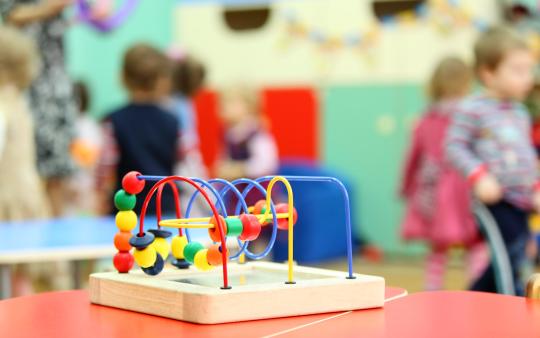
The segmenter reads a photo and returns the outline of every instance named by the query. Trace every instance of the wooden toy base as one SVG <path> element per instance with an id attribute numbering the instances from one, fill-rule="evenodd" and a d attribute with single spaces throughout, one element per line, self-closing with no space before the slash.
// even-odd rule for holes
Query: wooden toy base
<path id="1" fill-rule="evenodd" d="M 315 268 L 295 266 L 294 273 L 296 284 L 284 284 L 287 277 L 287 265 L 267 262 L 250 262 L 246 264 L 229 264 L 230 290 L 219 289 L 222 284 L 221 269 L 216 269 L 212 272 L 201 272 L 192 268 L 184 270 L 166 269 L 160 275 L 153 277 L 145 275 L 142 271 L 135 271 L 125 274 L 114 272 L 91 274 L 90 279 L 90 301 L 94 303 L 186 321 L 204 324 L 210 324 L 302 315 L 379 307 L 383 307 L 385 283 L 382 277 L 355 274 L 356 279 L 346 279 L 347 273 Z"/>

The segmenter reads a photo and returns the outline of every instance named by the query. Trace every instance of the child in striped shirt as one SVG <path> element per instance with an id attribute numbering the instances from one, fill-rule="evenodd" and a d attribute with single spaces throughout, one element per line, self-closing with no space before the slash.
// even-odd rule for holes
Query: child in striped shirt
<path id="1" fill-rule="evenodd" d="M 481 35 L 475 46 L 475 70 L 478 78 L 485 89 L 483 93 L 465 100 L 453 116 L 453 120 L 447 135 L 447 155 L 450 162 L 468 178 L 476 198 L 485 204 L 498 226 L 509 256 L 514 282 L 516 295 L 523 294 L 523 285 L 520 279 L 519 270 L 525 259 L 525 247 L 530 236 L 528 226 L 528 214 L 533 208 L 540 211 L 540 193 L 538 189 L 538 171 L 535 152 L 530 139 L 530 121 L 526 109 L 520 102 L 525 98 L 533 83 L 534 59 L 525 42 L 512 31 L 501 27 L 490 29 Z M 494 268 L 491 263 L 482 275 L 472 286 L 472 290 L 496 292 Z"/>

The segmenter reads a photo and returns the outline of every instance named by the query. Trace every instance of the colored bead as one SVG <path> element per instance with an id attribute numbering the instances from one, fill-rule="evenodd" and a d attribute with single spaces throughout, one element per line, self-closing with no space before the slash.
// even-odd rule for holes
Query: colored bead
<path id="1" fill-rule="evenodd" d="M 144 188 L 145 184 L 145 180 L 140 180 L 139 181 L 138 176 L 142 175 L 139 172 L 135 171 L 130 171 L 132 172 L 129 172 L 123 177 L 122 182 L 122 187 L 127 193 L 136 195 L 137 194 L 141 192 Z"/>
<path id="2" fill-rule="evenodd" d="M 136 196 L 131 194 L 126 193 L 125 190 L 121 189 L 115 193 L 114 198 L 114 203 L 117 209 L 123 211 L 131 210 L 135 207 L 136 203 Z"/>
<path id="3" fill-rule="evenodd" d="M 153 245 L 156 250 L 157 253 L 165 260 L 166 260 L 169 254 L 170 250 L 170 246 L 168 241 L 164 238 L 158 237 L 159 238 L 155 238 L 155 239 L 152 245 Z"/>
<path id="4" fill-rule="evenodd" d="M 126 211 L 120 211 L 116 214 L 115 221 L 117 227 L 122 231 L 130 231 L 134 229 L 136 227 L 137 223 L 137 215 L 134 211 L 130 210 Z"/>
<path id="5" fill-rule="evenodd" d="M 244 240 L 251 241 L 256 239 L 259 235 L 261 231 L 261 225 L 258 219 L 255 215 L 249 214 L 242 214 L 239 218 L 242 223 L 243 228 L 242 232 L 239 237 L 240 240 Z"/>
<path id="6" fill-rule="evenodd" d="M 227 229 L 227 236 L 235 237 L 239 236 L 242 232 L 243 228 L 242 221 L 238 218 L 228 218 L 226 219 Z"/>
<path id="7" fill-rule="evenodd" d="M 153 266 L 156 261 L 157 253 L 154 247 L 153 246 L 149 246 L 143 249 L 136 249 L 133 254 L 134 258 L 137 263 L 141 268 L 145 268 Z"/>
<path id="8" fill-rule="evenodd" d="M 133 266 L 134 262 L 134 259 L 132 255 L 128 252 L 118 252 L 113 258 L 113 264 L 116 269 L 119 273 L 126 273 L 130 271 Z"/>
<path id="9" fill-rule="evenodd" d="M 175 259 L 173 260 L 172 260 L 171 264 L 179 269 L 188 269 L 190 265 L 191 264 L 184 259 Z"/>
<path id="10" fill-rule="evenodd" d="M 143 268 L 142 269 L 146 274 L 154 276 L 158 274 L 163 270 L 164 266 L 164 259 L 160 256 L 162 255 L 157 254 L 156 257 L 156 259 L 154 265 L 149 267 Z"/>
<path id="11" fill-rule="evenodd" d="M 287 230 L 288 228 L 288 218 L 284 218 L 282 219 L 278 219 L 277 225 L 278 229 L 283 230 Z M 278 204 L 275 206 L 276 213 L 288 213 L 288 204 L 282 203 Z M 297 221 L 297 217 L 298 218 L 296 209 L 293 206 L 293 225 L 295 225 Z"/>
<path id="12" fill-rule="evenodd" d="M 216 220 L 213 216 L 209 223 L 213 225 L 214 225 L 214 227 L 208 229 L 209 235 L 214 242 L 221 242 L 220 233 L 220 229 Z M 227 232 L 227 224 L 224 218 L 220 215 L 219 217 L 224 228 L 225 232 L 225 235 Z"/>
<path id="13" fill-rule="evenodd" d="M 134 247 L 139 249 L 143 249 L 150 245 L 154 240 L 155 236 L 151 233 L 145 233 L 141 236 L 137 233 L 137 234 L 132 236 L 130 240 L 130 244 Z"/>
<path id="14" fill-rule="evenodd" d="M 253 214 L 257 215 L 262 214 L 265 212 L 266 200 L 260 200 L 255 203 L 253 211 Z"/>
<path id="15" fill-rule="evenodd" d="M 132 238 L 132 233 L 128 232 L 121 231 L 121 232 L 116 233 L 114 237 L 114 244 L 117 250 L 120 251 L 126 252 L 130 250 L 131 249 L 130 240 L 131 236 Z"/>
<path id="16" fill-rule="evenodd" d="M 194 257 L 194 264 L 199 270 L 203 271 L 207 271 L 212 269 L 212 266 L 208 263 L 207 259 L 207 255 L 208 249 L 204 249 L 197 252 Z"/>
<path id="17" fill-rule="evenodd" d="M 259 200 L 255 205 L 254 207 L 253 214 L 257 215 L 261 215 L 265 213 L 266 211 L 266 200 Z M 263 222 L 262 221 L 262 225 L 267 225 L 272 223 L 271 217 Z"/>
<path id="18" fill-rule="evenodd" d="M 169 238 L 171 235 L 172 237 L 172 232 L 168 231 L 169 230 L 157 229 L 151 229 L 147 231 L 151 233 L 157 238 Z"/>
<path id="19" fill-rule="evenodd" d="M 196 253 L 204 248 L 202 244 L 198 242 L 190 242 L 185 246 L 184 251 L 184 256 L 185 260 L 192 264 L 194 263 L 194 257 Z"/>
<path id="20" fill-rule="evenodd" d="M 177 259 L 183 259 L 184 257 L 184 250 L 185 246 L 189 243 L 186 236 L 175 236 L 172 240 L 171 244 L 173 256 Z"/>
<path id="21" fill-rule="evenodd" d="M 208 248 L 207 256 L 207 260 L 209 264 L 214 266 L 218 266 L 222 265 L 222 258 L 221 245 L 219 244 L 214 244 Z M 228 250 L 227 252 L 227 260 L 228 258 Z"/>

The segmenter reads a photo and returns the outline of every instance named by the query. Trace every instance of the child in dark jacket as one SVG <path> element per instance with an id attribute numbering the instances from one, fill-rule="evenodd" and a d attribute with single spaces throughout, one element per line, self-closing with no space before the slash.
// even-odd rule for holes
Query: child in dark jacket
<path id="1" fill-rule="evenodd" d="M 124 85 L 129 95 L 129 103 L 109 114 L 104 124 L 104 142 L 98 174 L 98 188 L 101 193 L 104 211 L 110 212 L 112 204 L 112 195 L 116 190 L 121 188 L 121 179 L 128 171 L 138 171 L 145 174 L 169 176 L 173 174 L 174 167 L 181 158 L 181 149 L 178 119 L 170 113 L 160 107 L 160 103 L 170 90 L 170 68 L 168 59 L 162 52 L 147 44 L 138 44 L 128 49 L 124 57 L 122 75 Z M 173 198 L 167 194 L 169 189 L 165 189 L 163 200 L 163 212 L 170 212 L 174 210 Z M 143 199 L 138 197 L 135 211 L 139 213 Z M 152 185 L 147 185 L 140 196 L 145 196 Z M 155 204 L 151 203 L 147 212 L 153 213 L 155 209 Z"/>

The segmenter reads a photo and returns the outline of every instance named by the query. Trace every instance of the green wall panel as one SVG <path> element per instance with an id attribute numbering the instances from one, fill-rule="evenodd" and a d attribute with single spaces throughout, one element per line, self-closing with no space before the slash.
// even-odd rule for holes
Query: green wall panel
<path id="1" fill-rule="evenodd" d="M 402 213 L 402 204 L 397 194 L 400 178 L 403 154 L 408 144 L 410 131 L 415 118 L 423 108 L 424 102 L 423 88 L 419 85 L 405 84 L 401 85 L 341 86 L 330 87 L 324 90 L 323 143 L 323 154 L 326 165 L 344 172 L 354 182 L 357 192 L 358 198 L 354 206 L 360 219 L 361 230 L 370 239 L 388 251 L 411 253 L 422 249 L 417 246 L 404 246 L 399 239 L 399 225 Z"/>

